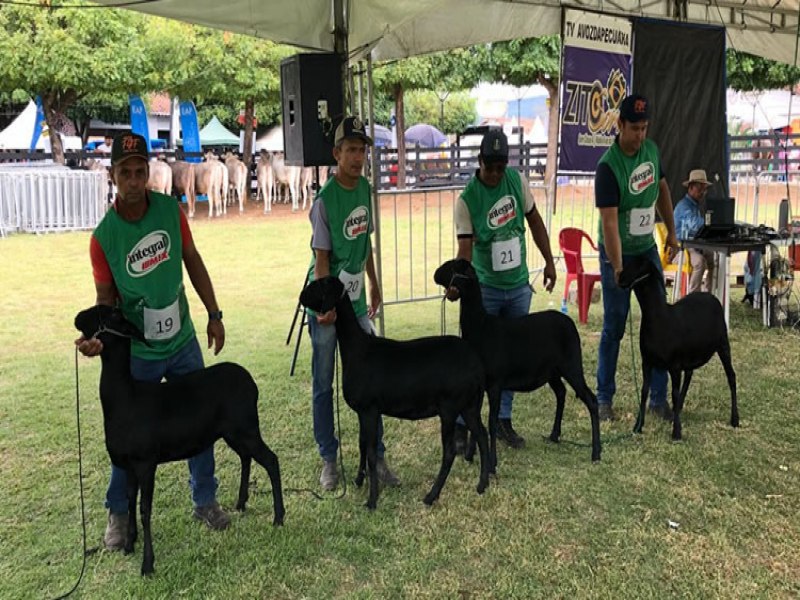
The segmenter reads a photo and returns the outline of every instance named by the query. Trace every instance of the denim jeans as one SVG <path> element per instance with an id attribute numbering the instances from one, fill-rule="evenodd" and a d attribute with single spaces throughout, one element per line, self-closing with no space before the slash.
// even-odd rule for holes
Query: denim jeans
<path id="1" fill-rule="evenodd" d="M 616 285 L 613 270 L 603 245 L 599 245 L 602 294 L 604 311 L 602 332 L 600 341 L 597 374 L 597 396 L 599 404 L 611 404 L 616 390 L 615 377 L 620 346 L 624 333 L 630 307 L 631 291 L 623 289 Z M 661 406 L 666 400 L 667 372 L 661 369 L 651 369 L 650 406 Z M 662 272 L 660 260 L 655 246 L 643 254 L 657 265 L 660 273 Z M 636 255 L 623 255 L 623 267 Z M 659 280 L 664 295 L 666 295 L 662 276 Z"/>
<path id="2" fill-rule="evenodd" d="M 335 355 L 337 339 L 335 325 L 322 325 L 317 322 L 316 315 L 308 315 L 308 325 L 312 346 L 312 411 L 314 436 L 321 458 L 326 461 L 336 460 L 339 443 L 335 435 L 333 401 L 333 388 Z M 381 417 L 379 421 L 378 433 L 377 458 L 383 458 L 385 451 L 383 440 L 383 425 Z M 373 335 L 372 323 L 365 314 L 358 318 L 359 325 L 367 332 Z"/>
<path id="3" fill-rule="evenodd" d="M 131 356 L 131 373 L 134 379 L 141 381 L 159 382 L 164 378 L 183 375 L 203 368 L 204 364 L 201 349 L 195 336 L 170 358 L 163 360 L 147 360 Z M 218 482 L 214 476 L 215 466 L 213 445 L 204 451 L 188 460 L 193 504 L 199 507 L 214 503 Z M 113 514 L 123 514 L 128 512 L 127 488 L 127 476 L 124 470 L 112 464 L 111 478 L 107 492 L 105 505 Z"/>
<path id="4" fill-rule="evenodd" d="M 532 295 L 532 287 L 527 283 L 516 288 L 508 290 L 501 289 L 481 284 L 482 301 L 484 308 L 488 314 L 505 318 L 515 318 L 529 314 Z M 512 419 L 513 392 L 504 389 L 501 394 L 501 402 L 499 414 L 499 419 Z M 456 421 L 461 425 L 465 424 L 460 415 Z"/>

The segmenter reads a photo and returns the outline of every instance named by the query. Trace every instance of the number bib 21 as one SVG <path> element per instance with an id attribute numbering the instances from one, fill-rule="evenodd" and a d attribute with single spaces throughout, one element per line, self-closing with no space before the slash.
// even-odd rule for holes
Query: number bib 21
<path id="1" fill-rule="evenodd" d="M 360 297 L 364 282 L 364 270 L 356 274 L 352 274 L 343 270 L 339 273 L 339 279 L 344 285 L 346 293 L 348 294 L 352 303 L 356 303 L 360 298 Z"/>
<path id="2" fill-rule="evenodd" d="M 652 235 L 654 230 L 655 218 L 655 213 L 654 206 L 647 208 L 640 208 L 632 209 L 630 213 L 630 224 L 629 231 L 630 235 L 635 236 Z"/>
<path id="3" fill-rule="evenodd" d="M 181 323 L 179 305 L 179 300 L 176 299 L 172 304 L 162 309 L 151 309 L 144 306 L 144 335 L 147 340 L 167 340 L 172 338 L 177 335 L 181 328 Z"/>
<path id="4" fill-rule="evenodd" d="M 496 272 L 511 270 L 521 265 L 521 256 L 520 239 L 516 237 L 508 240 L 492 242 L 491 248 L 492 258 L 492 269 Z"/>

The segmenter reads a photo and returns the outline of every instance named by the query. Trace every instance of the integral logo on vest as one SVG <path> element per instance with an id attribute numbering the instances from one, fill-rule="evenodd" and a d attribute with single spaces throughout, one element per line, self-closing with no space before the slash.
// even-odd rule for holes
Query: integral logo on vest
<path id="1" fill-rule="evenodd" d="M 126 268 L 129 275 L 133 277 L 141 277 L 152 271 L 165 261 L 169 260 L 170 242 L 170 238 L 167 232 L 163 230 L 159 230 L 150 233 L 139 241 L 132 249 L 127 256 Z"/>
<path id="2" fill-rule="evenodd" d="M 487 214 L 487 225 L 492 229 L 496 229 L 501 227 L 516 217 L 516 204 L 513 195 L 506 195 L 499 199 L 491 208 Z"/>
<path id="3" fill-rule="evenodd" d="M 629 191 L 631 194 L 638 195 L 655 182 L 655 168 L 653 162 L 645 162 L 636 168 L 631 175 L 629 179 Z"/>
<path id="4" fill-rule="evenodd" d="M 354 209 L 345 220 L 343 226 L 343 233 L 346 239 L 353 240 L 363 233 L 368 232 L 368 213 L 366 207 L 361 206 Z"/>

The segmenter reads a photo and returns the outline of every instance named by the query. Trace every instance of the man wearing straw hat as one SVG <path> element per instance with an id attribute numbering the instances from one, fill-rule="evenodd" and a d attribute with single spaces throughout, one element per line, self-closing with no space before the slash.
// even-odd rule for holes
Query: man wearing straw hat
<path id="1" fill-rule="evenodd" d="M 694 169 L 690 171 L 688 179 L 682 183 L 687 189 L 686 195 L 677 203 L 674 212 L 675 226 L 678 238 L 682 240 L 693 238 L 704 224 L 704 202 L 711 182 L 707 180 L 705 169 Z M 703 290 L 708 291 L 711 285 L 714 271 L 714 253 L 710 251 L 691 248 L 688 252 L 692 270 L 688 285 L 687 293 Z M 705 286 L 703 286 L 703 277 L 706 270 L 708 274 Z M 677 263 L 680 257 L 676 257 L 672 262 Z"/>

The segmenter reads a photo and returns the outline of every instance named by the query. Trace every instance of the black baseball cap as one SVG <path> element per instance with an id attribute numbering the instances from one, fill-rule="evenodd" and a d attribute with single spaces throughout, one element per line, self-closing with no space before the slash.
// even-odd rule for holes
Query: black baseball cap
<path id="1" fill-rule="evenodd" d="M 508 141 L 506 136 L 502 130 L 498 129 L 492 129 L 485 134 L 481 142 L 480 149 L 480 155 L 484 162 L 496 162 L 500 161 L 507 162 L 509 153 Z"/>
<path id="2" fill-rule="evenodd" d="M 147 143 L 143 136 L 132 133 L 124 133 L 115 137 L 112 144 L 111 155 L 111 164 L 114 165 L 120 164 L 129 158 L 138 157 L 148 161 L 149 159 Z"/>
<path id="3" fill-rule="evenodd" d="M 624 98 L 620 106 L 620 118 L 628 122 L 635 123 L 641 121 L 650 119 L 650 107 L 649 102 L 644 96 L 637 94 L 632 94 Z"/>
<path id="4" fill-rule="evenodd" d="M 373 140 L 367 135 L 364 123 L 357 117 L 351 116 L 343 119 L 337 127 L 335 132 L 334 141 L 334 145 L 337 146 L 345 139 L 361 139 L 368 145 L 373 145 Z"/>

